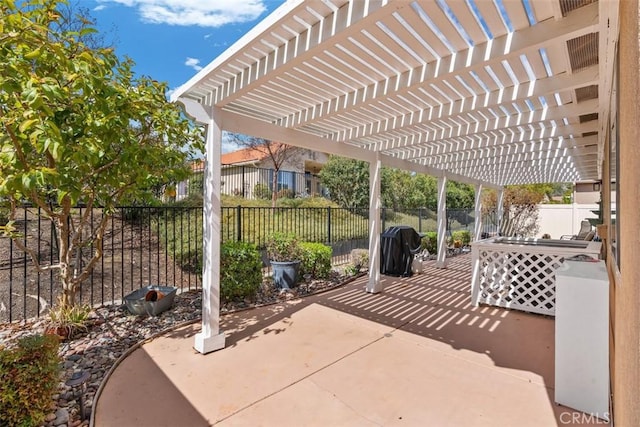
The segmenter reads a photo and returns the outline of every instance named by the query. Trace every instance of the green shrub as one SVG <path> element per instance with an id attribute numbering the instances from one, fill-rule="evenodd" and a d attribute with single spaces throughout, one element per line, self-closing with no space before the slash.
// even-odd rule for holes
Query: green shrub
<path id="1" fill-rule="evenodd" d="M 426 235 L 422 238 L 421 245 L 421 249 L 425 249 L 431 254 L 436 254 L 437 252 L 437 233 L 435 232 L 426 232 Z"/>
<path id="2" fill-rule="evenodd" d="M 354 276 L 358 274 L 359 272 L 359 270 L 352 264 L 348 264 L 350 265 L 345 266 L 344 271 L 345 274 L 349 276 Z"/>
<path id="3" fill-rule="evenodd" d="M 332 248 L 321 243 L 302 242 L 300 245 L 301 249 L 301 256 L 300 275 L 311 274 L 313 278 L 327 278 L 331 270 L 331 264 Z"/>
<path id="4" fill-rule="evenodd" d="M 363 268 L 369 268 L 369 251 L 365 249 L 353 249 L 350 255 L 352 264 L 355 271 L 357 273 Z"/>
<path id="5" fill-rule="evenodd" d="M 172 206 L 183 208 L 195 208 L 203 206 L 203 193 L 193 193 L 188 195 L 180 200 L 169 204 Z"/>
<path id="6" fill-rule="evenodd" d="M 265 247 L 269 261 L 284 262 L 288 262 L 302 259 L 301 258 L 301 252 L 300 243 L 295 235 L 292 233 L 275 232 L 267 236 Z"/>
<path id="7" fill-rule="evenodd" d="M 466 230 L 459 230 L 452 232 L 452 237 L 453 241 L 457 241 L 455 240 L 461 241 L 463 246 L 466 246 L 470 244 L 471 240 L 471 235 L 470 231 Z"/>
<path id="8" fill-rule="evenodd" d="M 300 198 L 281 198 L 276 201 L 278 207 L 295 208 L 299 208 L 302 206 L 304 199 Z"/>
<path id="9" fill-rule="evenodd" d="M 262 263 L 260 255 L 255 245 L 243 242 L 231 242 L 226 242 L 221 245 L 221 264 L 220 273 L 221 279 L 220 296 L 223 301 L 228 301 L 254 297 L 258 290 L 262 281 Z"/>
<path id="10" fill-rule="evenodd" d="M 59 341 L 55 336 L 47 335 L 32 335 L 19 340 L 14 348 L 0 348 L 0 426 L 38 426 L 43 424 L 52 402 L 52 396 L 57 389 L 60 373 L 60 360 L 58 354 Z"/>
<path id="11" fill-rule="evenodd" d="M 188 187 L 188 194 L 190 195 L 194 194 L 198 194 L 202 195 L 204 190 L 204 172 L 196 172 L 189 178 Z"/>
<path id="12" fill-rule="evenodd" d="M 257 183 L 254 188 L 253 193 L 253 194 L 256 199 L 269 200 L 272 198 L 272 192 L 267 184 L 261 183 Z"/>
<path id="13" fill-rule="evenodd" d="M 339 206 L 334 202 L 323 197 L 316 196 L 312 197 L 308 197 L 297 199 L 302 202 L 298 207 L 311 208 L 328 208 L 326 207 L 338 208 Z"/>

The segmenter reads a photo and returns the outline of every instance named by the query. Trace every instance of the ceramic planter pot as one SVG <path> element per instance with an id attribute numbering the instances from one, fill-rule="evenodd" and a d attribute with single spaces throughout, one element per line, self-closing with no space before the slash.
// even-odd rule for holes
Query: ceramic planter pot
<path id="1" fill-rule="evenodd" d="M 300 266 L 300 260 L 295 261 L 281 262 L 271 261 L 271 265 L 273 272 L 273 279 L 276 286 L 281 289 L 289 289 L 295 286 L 297 279 Z"/>

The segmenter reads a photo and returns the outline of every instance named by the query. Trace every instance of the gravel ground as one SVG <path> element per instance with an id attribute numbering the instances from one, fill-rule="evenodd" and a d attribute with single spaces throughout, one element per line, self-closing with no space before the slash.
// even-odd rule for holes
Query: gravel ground
<path id="1" fill-rule="evenodd" d="M 59 351 L 62 363 L 62 372 L 58 392 L 54 397 L 50 412 L 47 416 L 44 426 L 49 427 L 57 426 L 66 427 L 85 426 L 89 425 L 88 417 L 91 412 L 94 396 L 105 376 L 116 360 L 132 346 L 157 334 L 189 321 L 194 321 L 201 318 L 201 291 L 187 291 L 176 296 L 171 308 L 155 317 L 130 315 L 124 305 L 114 305 L 97 308 L 92 312 L 90 326 L 87 332 L 69 341 L 62 342 Z M 338 286 L 346 280 L 347 276 L 334 271 L 328 280 L 304 282 L 291 291 L 281 292 L 268 283 L 263 284 L 255 299 L 226 304 L 221 309 L 222 314 L 257 306 L 265 305 L 309 295 Z M 44 331 L 46 320 L 39 320 L 8 324 L 0 324 L 0 342 L 7 343 L 24 336 Z M 77 395 L 66 383 L 74 374 L 79 375 L 85 373 L 89 374 L 83 395 L 86 419 L 81 421 L 79 392 Z"/>

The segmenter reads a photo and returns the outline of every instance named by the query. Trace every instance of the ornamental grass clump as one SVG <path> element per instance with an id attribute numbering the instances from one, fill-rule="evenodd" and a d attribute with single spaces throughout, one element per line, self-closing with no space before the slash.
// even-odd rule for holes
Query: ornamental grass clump
<path id="1" fill-rule="evenodd" d="M 71 306 L 62 304 L 60 297 L 58 303 L 51 311 L 50 309 L 48 323 L 46 327 L 46 331 L 54 335 L 58 335 L 62 339 L 71 339 L 77 335 L 88 330 L 89 315 L 91 311 L 91 307 L 87 305 L 75 305 Z"/>

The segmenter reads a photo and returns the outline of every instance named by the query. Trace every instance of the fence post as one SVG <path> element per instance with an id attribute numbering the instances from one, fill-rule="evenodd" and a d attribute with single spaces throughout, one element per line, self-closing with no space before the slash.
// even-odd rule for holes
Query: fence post
<path id="1" fill-rule="evenodd" d="M 422 220 L 423 208 L 418 208 L 418 228 L 419 228 L 418 232 L 421 233 L 422 231 Z"/>
<path id="2" fill-rule="evenodd" d="M 238 242 L 242 241 L 242 209 L 241 205 L 238 205 L 236 209 L 236 224 L 237 240 Z"/>
<path id="3" fill-rule="evenodd" d="M 382 207 L 384 208 L 381 208 L 381 217 L 382 231 L 386 230 L 386 208 Z"/>
<path id="4" fill-rule="evenodd" d="M 331 207 L 327 207 L 327 244 L 331 245 L 331 213 L 332 209 Z"/>
<path id="5" fill-rule="evenodd" d="M 242 169 L 242 197 L 245 198 L 246 198 L 245 181 L 245 167 L 243 164 Z"/>

